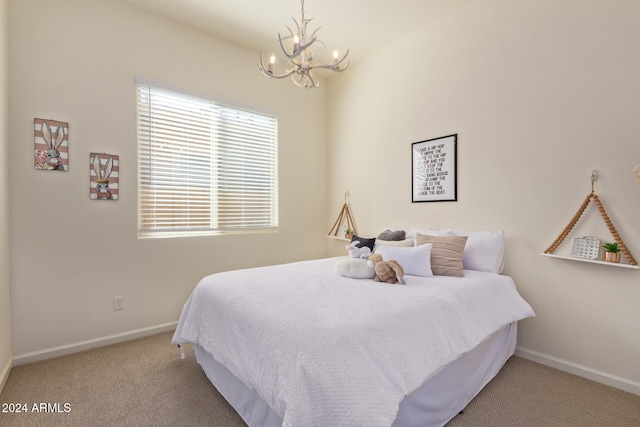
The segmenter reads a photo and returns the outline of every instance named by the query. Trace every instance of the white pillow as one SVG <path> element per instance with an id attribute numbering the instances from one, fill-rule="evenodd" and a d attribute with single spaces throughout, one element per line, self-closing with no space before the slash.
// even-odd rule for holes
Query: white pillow
<path id="1" fill-rule="evenodd" d="M 407 239 L 396 241 L 390 241 L 380 240 L 378 238 L 374 244 L 374 251 L 375 253 L 377 247 L 380 246 L 384 246 L 405 247 L 410 247 L 414 246 L 414 240 L 412 239 Z"/>
<path id="2" fill-rule="evenodd" d="M 500 274 L 504 267 L 504 260 L 505 240 L 503 231 L 474 231 L 452 230 L 452 235 L 457 236 L 468 236 L 463 255 L 463 268 L 465 269 L 489 272 Z"/>
<path id="3" fill-rule="evenodd" d="M 376 248 L 375 253 L 382 255 L 384 261 L 396 260 L 403 267 L 405 275 L 410 275 L 426 277 L 432 277 L 431 264 L 430 260 L 432 244 L 426 244 L 421 246 L 405 247 L 387 246 L 381 245 Z"/>

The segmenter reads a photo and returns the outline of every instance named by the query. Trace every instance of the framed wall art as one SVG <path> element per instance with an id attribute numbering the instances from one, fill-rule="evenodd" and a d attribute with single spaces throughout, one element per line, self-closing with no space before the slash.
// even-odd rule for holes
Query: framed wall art
<path id="1" fill-rule="evenodd" d="M 457 201 L 457 134 L 417 142 L 412 144 L 412 202 Z"/>
<path id="2" fill-rule="evenodd" d="M 68 137 L 69 127 L 68 123 L 53 120 L 49 120 L 34 118 L 34 168 L 38 170 L 45 170 L 68 171 L 69 163 Z"/>
<path id="3" fill-rule="evenodd" d="M 100 153 L 90 153 L 90 196 L 91 200 L 119 200 L 119 156 L 115 155 Z"/>

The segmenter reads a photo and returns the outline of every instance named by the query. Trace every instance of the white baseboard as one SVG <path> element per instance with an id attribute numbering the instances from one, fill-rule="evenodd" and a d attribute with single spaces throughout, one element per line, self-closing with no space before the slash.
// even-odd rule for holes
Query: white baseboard
<path id="1" fill-rule="evenodd" d="M 53 347 L 33 352 L 17 355 L 13 357 L 13 366 L 17 366 L 62 356 L 86 350 L 127 341 L 169 331 L 175 329 L 178 321 L 154 326 L 102 337 L 61 346 Z"/>
<path id="2" fill-rule="evenodd" d="M 177 327 L 177 322 L 168 323 L 121 333 L 61 346 L 54 347 L 34 352 L 21 354 L 9 359 L 0 373 L 0 392 L 1 392 L 9 376 L 12 366 L 17 366 L 53 358 L 99 347 L 118 343 L 173 330 Z M 635 394 L 640 396 L 640 383 L 558 358 L 518 346 L 515 351 L 515 355 L 556 369 Z"/>
<path id="3" fill-rule="evenodd" d="M 4 367 L 0 373 L 0 394 L 1 394 L 7 381 L 11 371 L 12 367 L 12 358 L 10 357 L 7 361 L 6 365 Z"/>
<path id="4" fill-rule="evenodd" d="M 521 347 L 516 347 L 515 355 L 547 366 L 597 382 L 635 394 L 640 396 L 640 383 L 597 370 L 561 359 L 545 354 Z"/>

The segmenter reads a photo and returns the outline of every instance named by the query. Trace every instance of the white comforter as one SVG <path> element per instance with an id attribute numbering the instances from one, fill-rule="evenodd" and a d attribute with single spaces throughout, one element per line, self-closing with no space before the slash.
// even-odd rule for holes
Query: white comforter
<path id="1" fill-rule="evenodd" d="M 534 315 L 532 309 L 519 295 L 511 278 L 495 274 L 466 270 L 464 278 L 406 276 L 406 285 L 391 285 L 366 279 L 352 279 L 340 276 L 334 271 L 335 258 L 220 273 L 203 278 L 184 306 L 173 344 L 194 343 L 200 345 L 247 386 L 257 392 L 283 420 L 283 426 L 391 426 L 398 411 L 400 401 L 445 366 L 477 345 L 503 325 Z"/>

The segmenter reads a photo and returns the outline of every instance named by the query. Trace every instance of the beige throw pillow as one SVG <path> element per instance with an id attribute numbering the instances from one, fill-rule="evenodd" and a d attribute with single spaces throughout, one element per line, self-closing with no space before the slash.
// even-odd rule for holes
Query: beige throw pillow
<path id="1" fill-rule="evenodd" d="M 431 258 L 431 268 L 434 275 L 450 276 L 457 277 L 464 277 L 463 266 L 463 254 L 467 239 L 467 236 L 439 236 L 425 235 L 418 233 L 416 235 L 416 245 L 420 245 L 432 243 Z"/>

